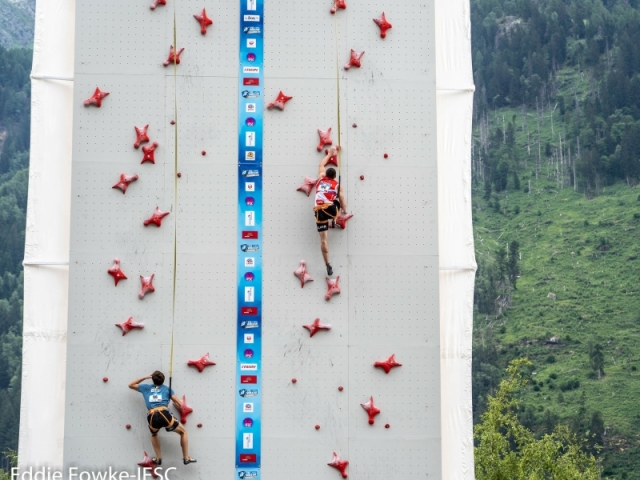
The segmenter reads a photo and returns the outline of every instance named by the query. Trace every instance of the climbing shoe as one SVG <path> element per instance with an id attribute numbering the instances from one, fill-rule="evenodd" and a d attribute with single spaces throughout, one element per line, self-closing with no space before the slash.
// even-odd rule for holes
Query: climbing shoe
<path id="1" fill-rule="evenodd" d="M 184 466 L 190 463 L 197 463 L 197 460 L 190 457 L 189 458 L 183 459 Z"/>
<path id="2" fill-rule="evenodd" d="M 154 457 L 153 459 L 152 457 L 152 462 L 159 466 L 162 464 L 162 458 L 158 458 Z"/>
<path id="3" fill-rule="evenodd" d="M 326 264 L 327 272 L 328 276 L 332 276 L 333 274 L 333 270 L 331 265 L 330 264 Z"/>

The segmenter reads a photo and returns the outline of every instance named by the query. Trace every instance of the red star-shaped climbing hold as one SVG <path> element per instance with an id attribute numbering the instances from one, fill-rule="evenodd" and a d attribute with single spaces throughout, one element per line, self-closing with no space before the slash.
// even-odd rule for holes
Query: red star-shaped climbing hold
<path id="1" fill-rule="evenodd" d="M 138 149 L 142 143 L 145 143 L 150 141 L 149 136 L 148 138 L 147 131 L 149 126 L 148 124 L 143 127 L 139 127 L 135 126 L 134 127 L 136 134 L 136 141 L 134 144 L 134 148 Z"/>
<path id="2" fill-rule="evenodd" d="M 310 332 L 310 337 L 313 337 L 318 331 L 323 330 L 330 330 L 332 325 L 328 324 L 324 324 L 320 323 L 320 319 L 316 318 L 312 324 L 304 325 L 302 326 Z"/>
<path id="3" fill-rule="evenodd" d="M 207 27 L 213 24 L 213 21 L 207 17 L 206 10 L 205 11 L 204 7 L 200 15 L 194 15 L 194 18 L 200 23 L 202 36 L 203 34 L 204 36 L 207 32 Z"/>
<path id="4" fill-rule="evenodd" d="M 361 58 L 364 54 L 365 52 L 363 51 L 359 53 L 351 49 L 349 62 L 344 66 L 344 69 L 347 70 L 351 68 L 351 67 L 355 67 L 360 68 L 361 66 Z"/>
<path id="5" fill-rule="evenodd" d="M 108 269 L 108 273 L 114 278 L 115 284 L 117 287 L 118 282 L 123 279 L 127 279 L 127 277 L 124 273 L 120 268 L 120 261 L 117 257 L 114 260 L 113 266 Z"/>
<path id="6" fill-rule="evenodd" d="M 105 92 L 101 91 L 97 86 L 96 89 L 93 95 L 88 99 L 84 101 L 84 106 L 86 107 L 91 105 L 95 105 L 97 107 L 101 107 L 103 99 L 110 94 L 109 92 Z"/>
<path id="7" fill-rule="evenodd" d="M 392 354 L 389 358 L 383 361 L 377 361 L 374 363 L 374 367 L 378 367 L 384 369 L 385 373 L 388 374 L 391 370 L 392 368 L 402 366 L 402 364 L 398 363 L 395 359 L 395 354 Z"/>
<path id="8" fill-rule="evenodd" d="M 326 294 L 325 295 L 325 300 L 329 301 L 334 294 L 339 294 L 341 293 L 339 285 L 340 276 L 339 275 L 336 279 L 326 278 L 327 284 L 328 289 Z"/>
<path id="9" fill-rule="evenodd" d="M 332 462 L 326 464 L 337 469 L 340 473 L 343 478 L 348 478 L 347 468 L 349 464 L 349 460 L 341 460 L 335 451 L 333 454 L 333 458 Z"/>
<path id="10" fill-rule="evenodd" d="M 154 278 L 155 274 L 151 274 L 148 278 L 140 275 L 141 286 L 141 290 L 138 295 L 139 299 L 143 299 L 146 294 L 156 291 L 152 283 Z"/>
<path id="11" fill-rule="evenodd" d="M 331 14 L 335 14 L 338 8 L 342 9 L 346 9 L 347 8 L 346 5 L 345 0 L 335 0 L 334 3 L 334 4 L 330 10 Z"/>
<path id="12" fill-rule="evenodd" d="M 167 59 L 163 64 L 166 68 L 169 64 L 180 64 L 180 57 L 181 53 L 185 50 L 182 48 L 176 53 L 173 44 L 171 47 L 170 45 L 170 50 L 169 55 Z"/>
<path id="13" fill-rule="evenodd" d="M 125 322 L 114 324 L 118 327 L 122 329 L 122 336 L 126 335 L 128 333 L 133 329 L 141 329 L 145 328 L 143 323 L 138 323 L 133 321 L 133 317 L 129 317 Z"/>
<path id="14" fill-rule="evenodd" d="M 300 263 L 300 267 L 293 272 L 295 276 L 299 278 L 301 284 L 301 288 L 303 288 L 306 282 L 314 281 L 313 280 L 313 279 L 307 271 L 306 268 L 306 264 L 305 260 L 301 260 Z"/>
<path id="15" fill-rule="evenodd" d="M 268 109 L 277 108 L 281 110 L 285 110 L 285 104 L 290 100 L 293 98 L 284 94 L 282 91 L 280 91 L 275 101 L 272 102 L 268 104 Z"/>
<path id="16" fill-rule="evenodd" d="M 368 423 L 371 425 L 375 424 L 374 423 L 374 417 L 380 413 L 380 409 L 375 406 L 374 401 L 372 395 L 367 403 L 361 404 L 363 408 L 368 414 L 369 418 Z"/>
<path id="17" fill-rule="evenodd" d="M 147 162 L 149 162 L 155 164 L 155 151 L 158 146 L 158 142 L 153 142 L 153 144 L 145 146 L 142 147 L 143 154 L 143 158 L 141 162 L 141 164 Z"/>
<path id="18" fill-rule="evenodd" d="M 155 224 L 158 227 L 160 227 L 162 223 L 162 219 L 166 216 L 169 215 L 169 212 L 165 212 L 161 211 L 157 206 L 154 212 L 151 217 L 143 221 L 144 226 L 147 226 L 151 224 Z"/>
<path id="19" fill-rule="evenodd" d="M 216 365 L 216 363 L 210 360 L 209 355 L 209 353 L 207 353 L 197 360 L 188 360 L 188 365 L 196 367 L 200 373 L 206 368 L 204 367 Z"/>
<path id="20" fill-rule="evenodd" d="M 379 26 L 380 30 L 380 35 L 383 40 L 386 36 L 386 32 L 387 30 L 392 28 L 392 24 L 391 24 L 387 21 L 384 11 L 381 16 L 378 18 L 374 18 L 373 21 Z"/>
<path id="21" fill-rule="evenodd" d="M 315 186 L 317 182 L 318 179 L 315 179 L 308 176 L 306 176 L 304 180 L 304 183 L 296 190 L 302 192 L 309 196 L 312 190 Z"/>
<path id="22" fill-rule="evenodd" d="M 346 229 L 348 220 L 353 217 L 353 214 L 341 213 L 338 216 L 336 220 L 336 224 L 342 229 Z"/>
<path id="23" fill-rule="evenodd" d="M 167 4 L 166 0 L 155 0 L 151 3 L 150 8 L 151 10 L 155 10 L 156 7 L 160 5 L 165 5 Z"/>
<path id="24" fill-rule="evenodd" d="M 186 400 L 186 396 L 183 396 L 181 406 L 179 410 L 180 410 L 181 420 L 179 421 L 183 424 L 187 424 L 187 416 L 193 412 L 193 409 L 189 406 L 187 405 Z"/>
<path id="25" fill-rule="evenodd" d="M 331 134 L 331 128 L 329 128 L 325 131 L 321 131 L 323 130 L 318 129 L 319 141 L 319 143 L 317 147 L 317 151 L 321 151 L 324 146 L 328 145 L 332 145 L 333 143 L 332 139 L 330 138 Z"/>
<path id="26" fill-rule="evenodd" d="M 139 178 L 137 174 L 129 175 L 122 173 L 119 180 L 112 188 L 117 188 L 121 190 L 124 195 L 127 189 L 130 184 L 135 181 Z"/>
<path id="27" fill-rule="evenodd" d="M 157 466 L 157 464 L 153 462 L 153 460 L 148 456 L 146 451 L 145 450 L 143 461 L 138 463 L 139 466 L 150 469 L 152 477 L 154 478 L 158 478 L 159 476 L 156 472 L 155 470 Z"/>

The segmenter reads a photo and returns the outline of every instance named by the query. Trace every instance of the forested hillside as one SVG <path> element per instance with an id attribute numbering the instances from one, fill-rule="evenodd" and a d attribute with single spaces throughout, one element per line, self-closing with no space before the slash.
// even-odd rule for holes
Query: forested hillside
<path id="1" fill-rule="evenodd" d="M 475 85 L 473 163 L 473 215 L 478 269 L 475 294 L 473 371 L 474 413 L 476 420 L 485 407 L 486 395 L 493 392 L 509 359 L 527 355 L 533 362 L 529 386 L 522 392 L 521 421 L 539 434 L 550 431 L 558 423 L 565 423 L 576 433 L 589 436 L 588 449 L 600 453 L 606 477 L 618 479 L 640 478 L 640 371 L 640 287 L 638 269 L 640 258 L 640 108 L 640 2 L 573 0 L 471 0 L 473 64 Z"/>

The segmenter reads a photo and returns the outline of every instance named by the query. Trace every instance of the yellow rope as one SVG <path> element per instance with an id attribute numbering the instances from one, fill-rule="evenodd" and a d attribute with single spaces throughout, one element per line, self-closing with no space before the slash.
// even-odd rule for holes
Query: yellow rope
<path id="1" fill-rule="evenodd" d="M 178 206 L 178 122 L 177 95 L 177 57 L 178 47 L 177 43 L 176 12 L 176 1 L 174 1 L 173 18 L 173 35 L 174 57 L 173 61 L 174 79 L 174 174 L 174 231 L 173 268 L 173 284 L 172 307 L 172 319 L 171 342 L 169 366 L 170 388 L 171 390 L 171 383 L 173 368 L 174 344 L 175 311 L 176 307 L 176 293 L 177 271 L 177 230 L 178 224 L 177 220 Z"/>
<path id="2" fill-rule="evenodd" d="M 336 48 L 336 69 L 337 91 L 337 148 L 338 146 L 337 152 L 338 166 L 339 176 L 341 176 L 341 167 L 342 163 L 340 151 L 341 151 L 341 132 L 340 109 L 340 74 L 339 55 L 338 28 L 338 22 L 337 18 L 338 16 L 337 11 L 334 17 L 334 29 Z"/>

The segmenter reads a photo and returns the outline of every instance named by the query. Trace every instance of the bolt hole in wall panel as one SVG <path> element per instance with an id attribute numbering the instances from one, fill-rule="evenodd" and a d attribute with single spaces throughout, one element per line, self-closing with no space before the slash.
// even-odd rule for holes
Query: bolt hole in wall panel
<path id="1" fill-rule="evenodd" d="M 264 172 L 262 407 L 262 463 L 258 474 L 265 479 L 331 479 L 339 474 L 327 466 L 334 451 L 348 461 L 351 478 L 440 477 L 439 346 L 433 4 L 347 0 L 347 9 L 330 15 L 331 2 L 264 1 L 264 100 L 267 105 L 281 91 L 293 97 L 284 110 L 264 110 Z M 195 464 L 182 467 L 177 435 L 162 432 L 164 467 L 179 467 L 171 478 L 235 478 L 235 413 L 237 250 L 238 66 L 240 1 L 212 4 L 182 0 L 149 10 L 149 2 L 116 0 L 107 4 L 84 2 L 77 4 L 69 312 L 64 465 L 96 470 L 111 468 L 133 472 L 145 451 L 153 455 L 141 395 L 126 388 L 127 383 L 158 368 L 167 372 L 173 356 L 173 386 L 194 410 L 187 422 Z M 326 302 L 325 270 L 312 214 L 313 199 L 296 190 L 306 176 L 316 177 L 319 159 L 317 130 L 331 128 L 334 144 L 341 144 L 341 176 L 352 217 L 347 229 L 328 232 L 334 276 L 340 275 L 341 294 Z M 143 151 L 133 148 L 136 127 L 147 125 L 150 142 L 158 142 L 154 163 L 141 163 Z M 314 280 L 302 288 L 292 273 L 304 258 Z M 163 67 L 176 32 L 178 48 L 185 48 L 179 65 Z M 82 106 L 97 87 L 110 93 L 100 108 Z M 140 276 L 154 274 L 155 291 L 139 300 Z M 216 364 L 200 373 L 186 363 L 207 353 Z M 204 6 L 214 23 L 203 36 L 194 17 Z M 384 11 L 393 26 L 383 41 L 373 20 Z M 116 286 L 107 271 L 117 256 L 127 277 Z M 402 365 L 387 374 L 372 364 L 393 354 Z M 360 69 L 343 70 L 351 49 L 365 52 Z M 381 412 L 371 426 L 362 406 L 372 395 Z M 122 173 L 140 176 L 125 192 L 111 188 Z M 169 212 L 159 227 L 142 225 L 156 207 Z M 116 325 L 131 317 L 146 326 L 124 335 Z M 317 318 L 332 327 L 311 337 L 304 327 Z"/>

